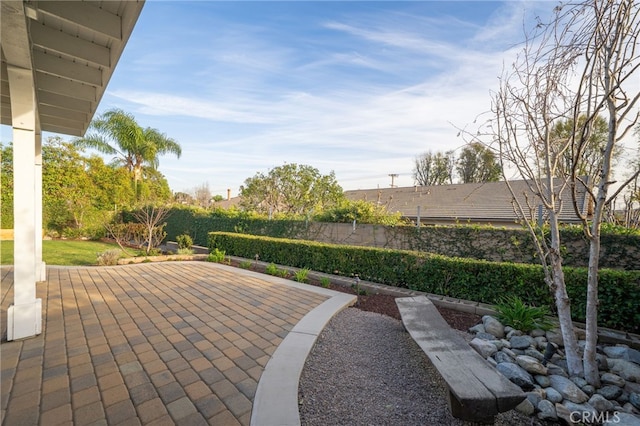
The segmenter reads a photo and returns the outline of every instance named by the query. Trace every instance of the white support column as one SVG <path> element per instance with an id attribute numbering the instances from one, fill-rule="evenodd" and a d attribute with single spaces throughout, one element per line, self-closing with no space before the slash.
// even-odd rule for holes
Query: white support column
<path id="1" fill-rule="evenodd" d="M 36 188 L 36 139 L 40 132 L 36 116 L 37 108 L 34 79 L 32 70 L 8 65 L 7 69 L 11 96 L 13 140 L 14 190 L 14 304 L 9 307 L 7 321 L 7 340 L 13 340 L 31 337 L 41 333 L 42 325 L 42 301 L 36 297 L 36 236 L 36 209 L 37 205 Z"/>
<path id="2" fill-rule="evenodd" d="M 35 194 L 35 255 L 36 277 L 36 281 L 46 281 L 46 265 L 43 261 L 42 251 L 43 245 L 43 213 L 42 182 L 42 137 L 40 132 L 37 132 L 35 136 L 35 186 L 34 190 Z"/>

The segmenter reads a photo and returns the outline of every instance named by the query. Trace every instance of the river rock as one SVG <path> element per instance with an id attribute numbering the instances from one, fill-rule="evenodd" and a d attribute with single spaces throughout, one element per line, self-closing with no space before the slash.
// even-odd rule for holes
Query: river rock
<path id="1" fill-rule="evenodd" d="M 517 336 L 521 336 L 524 334 L 519 330 L 517 330 L 513 329 L 506 333 L 506 337 L 509 341 L 512 337 Z"/>
<path id="2" fill-rule="evenodd" d="M 495 340 L 496 338 L 496 337 L 489 333 L 485 332 L 478 332 L 475 337 L 481 339 L 489 341 Z"/>
<path id="3" fill-rule="evenodd" d="M 595 390 L 594 386 L 587 384 L 581 388 L 582 391 L 590 397 L 595 393 L 596 393 L 596 388 Z"/>
<path id="4" fill-rule="evenodd" d="M 597 390 L 597 393 L 610 400 L 614 400 L 618 398 L 618 397 L 622 395 L 623 391 L 620 387 L 612 385 L 606 385 Z"/>
<path id="5" fill-rule="evenodd" d="M 606 384 L 613 385 L 623 388 L 627 382 L 619 376 L 615 374 L 611 373 L 603 373 L 600 378 L 602 383 L 606 385 Z"/>
<path id="6" fill-rule="evenodd" d="M 576 384 L 579 388 L 583 388 L 584 386 L 588 385 L 588 383 L 584 378 L 576 376 L 574 376 L 569 379 Z"/>
<path id="7" fill-rule="evenodd" d="M 535 411 L 535 407 L 531 402 L 529 399 L 524 399 L 515 409 L 520 412 L 528 416 L 529 416 L 533 415 Z"/>
<path id="8" fill-rule="evenodd" d="M 541 336 L 539 337 L 535 337 L 534 340 L 534 344 L 536 348 L 540 351 L 544 351 L 548 342 L 546 338 L 547 337 Z"/>
<path id="9" fill-rule="evenodd" d="M 476 334 L 474 333 L 486 332 L 486 331 L 483 324 L 481 323 L 469 328 L 468 331 L 471 333 Z"/>
<path id="10" fill-rule="evenodd" d="M 632 362 L 637 365 L 640 365 L 640 351 L 636 350 L 637 349 L 628 348 L 624 356 L 624 359 L 628 361 Z"/>
<path id="11" fill-rule="evenodd" d="M 595 394 L 589 399 L 588 403 L 592 406 L 599 412 L 612 411 L 615 405 L 600 394 Z"/>
<path id="12" fill-rule="evenodd" d="M 539 337 L 541 337 L 545 336 L 546 332 L 544 330 L 540 329 L 534 329 L 528 334 L 534 338 Z"/>
<path id="13" fill-rule="evenodd" d="M 504 325 L 494 317 L 488 315 L 482 316 L 482 322 L 484 326 L 486 332 L 489 333 L 498 338 L 503 338 L 505 335 L 504 329 Z"/>
<path id="14" fill-rule="evenodd" d="M 556 410 L 554 405 L 555 404 L 548 400 L 541 400 L 536 407 L 539 411 L 538 416 L 541 420 L 549 420 L 553 421 L 557 420 Z"/>
<path id="15" fill-rule="evenodd" d="M 609 358 L 618 359 L 622 359 L 628 348 L 620 346 L 604 346 L 603 351 L 606 355 Z"/>
<path id="16" fill-rule="evenodd" d="M 606 355 L 597 352 L 596 356 L 596 360 L 598 367 L 599 371 L 607 371 L 610 369 L 609 368 Z"/>
<path id="17" fill-rule="evenodd" d="M 524 355 L 516 357 L 516 363 L 528 372 L 532 374 L 536 374 L 547 375 L 547 368 L 541 364 L 538 360 L 530 356 Z"/>
<path id="18" fill-rule="evenodd" d="M 549 377 L 551 384 L 551 386 L 555 389 L 567 400 L 574 403 L 579 404 L 586 402 L 589 398 L 577 385 L 570 380 L 562 376 L 556 375 L 550 375 Z"/>
<path id="19" fill-rule="evenodd" d="M 546 367 L 549 375 L 557 375 L 562 376 L 568 379 L 568 375 L 566 371 L 562 368 L 554 364 L 550 363 L 548 363 Z"/>
<path id="20" fill-rule="evenodd" d="M 555 406 L 558 417 L 564 420 L 570 425 L 579 424 L 583 419 L 590 423 L 595 420 L 598 415 L 597 411 L 592 406 L 587 403 L 581 404 L 577 404 L 569 401 L 565 401 L 561 404 L 556 404 Z"/>
<path id="21" fill-rule="evenodd" d="M 634 363 L 623 359 L 608 358 L 607 361 L 610 367 L 610 371 L 617 374 L 625 380 L 640 383 L 640 365 Z"/>
<path id="22" fill-rule="evenodd" d="M 558 403 L 562 401 L 563 397 L 557 390 L 552 387 L 548 387 L 544 390 L 546 390 L 546 399 L 553 403 Z"/>
<path id="23" fill-rule="evenodd" d="M 476 337 L 468 344 L 485 359 L 497 352 L 497 348 L 491 343 L 486 340 L 481 339 Z"/>
<path id="24" fill-rule="evenodd" d="M 608 416 L 602 424 L 604 426 L 640 426 L 640 417 L 635 416 L 635 415 L 622 412 L 616 412 L 609 416 Z"/>
<path id="25" fill-rule="evenodd" d="M 550 382 L 549 378 L 545 375 L 536 375 L 535 374 L 534 379 L 541 387 L 546 388 L 550 386 Z"/>
<path id="26" fill-rule="evenodd" d="M 532 376 L 526 371 L 514 363 L 505 362 L 497 365 L 496 369 L 501 373 L 508 379 L 526 391 L 530 390 L 534 388 L 534 381 Z"/>
<path id="27" fill-rule="evenodd" d="M 539 393 L 535 392 L 527 392 L 526 394 L 526 398 L 530 401 L 533 407 L 537 407 L 538 403 L 542 400 L 544 399 Z"/>
<path id="28" fill-rule="evenodd" d="M 496 367 L 498 363 L 497 362 L 494 358 L 490 356 L 486 359 L 489 364 L 493 367 L 495 368 Z"/>
<path id="29" fill-rule="evenodd" d="M 631 392 L 629 395 L 629 403 L 631 403 L 636 409 L 640 410 L 640 394 Z"/>
<path id="30" fill-rule="evenodd" d="M 527 348 L 531 346 L 534 342 L 532 337 L 527 335 L 523 335 L 525 336 L 513 336 L 510 340 L 511 348 L 514 349 L 520 349 L 522 350 Z"/>
<path id="31" fill-rule="evenodd" d="M 618 404 L 623 405 L 629 402 L 630 398 L 630 393 L 626 391 L 623 388 L 623 391 L 621 395 L 615 400 Z"/>
<path id="32" fill-rule="evenodd" d="M 511 363 L 515 362 L 513 358 L 503 351 L 498 352 L 494 354 L 494 359 L 495 359 L 497 363 L 507 362 L 511 362 Z"/>
<path id="33" fill-rule="evenodd" d="M 505 340 L 500 339 L 502 340 L 490 340 L 490 344 L 491 342 L 498 350 L 499 351 L 506 346 L 504 345 Z"/>
<path id="34" fill-rule="evenodd" d="M 515 360 L 517 354 L 515 354 L 510 348 L 506 348 L 506 347 L 502 349 L 502 352 L 506 353 L 508 355 L 513 359 Z"/>
<path id="35" fill-rule="evenodd" d="M 547 331 L 545 335 L 548 341 L 556 344 L 561 347 L 563 347 L 564 346 L 562 336 L 560 330 L 555 329 L 557 330 L 551 330 Z"/>
<path id="36" fill-rule="evenodd" d="M 532 357 L 541 362 L 544 360 L 544 355 L 536 349 L 532 348 L 527 348 L 529 349 L 525 349 L 525 355 Z"/>

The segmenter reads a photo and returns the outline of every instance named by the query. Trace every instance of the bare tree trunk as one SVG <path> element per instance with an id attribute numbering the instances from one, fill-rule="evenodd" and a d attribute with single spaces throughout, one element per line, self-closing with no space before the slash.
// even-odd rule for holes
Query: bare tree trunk
<path id="1" fill-rule="evenodd" d="M 564 274 L 562 267 L 562 259 L 560 253 L 560 236 L 555 212 L 551 211 L 549 220 L 551 225 L 551 245 L 549 249 L 549 255 L 552 272 L 554 296 L 556 305 L 561 332 L 564 344 L 569 376 L 583 376 L 583 367 L 581 358 L 578 349 L 577 341 L 572 322 L 570 301 L 566 289 Z"/>

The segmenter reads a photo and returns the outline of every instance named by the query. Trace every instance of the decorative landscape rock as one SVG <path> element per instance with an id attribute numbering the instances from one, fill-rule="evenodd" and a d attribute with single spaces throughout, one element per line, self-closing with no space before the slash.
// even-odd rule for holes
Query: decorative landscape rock
<path id="1" fill-rule="evenodd" d="M 530 356 L 525 355 L 521 355 L 516 357 L 516 363 L 530 374 L 534 374 L 547 375 L 547 368 L 541 364 L 538 360 Z"/>
<path id="2" fill-rule="evenodd" d="M 546 399 L 550 401 L 550 402 L 557 403 L 561 402 L 564 398 L 563 397 L 557 390 L 552 387 L 548 387 L 547 389 L 546 387 Z"/>
<path id="3" fill-rule="evenodd" d="M 527 372 L 516 364 L 507 362 L 498 364 L 496 368 L 501 373 L 508 379 L 512 382 L 519 386 L 524 390 L 528 391 L 534 388 L 534 381 L 532 376 Z"/>
<path id="4" fill-rule="evenodd" d="M 608 358 L 607 361 L 612 372 L 617 373 L 621 377 L 626 380 L 638 383 L 640 383 L 640 365 L 634 363 L 623 359 Z"/>
<path id="5" fill-rule="evenodd" d="M 614 400 L 621 396 L 623 392 L 623 390 L 619 387 L 612 385 L 606 385 L 597 390 L 597 393 L 601 395 L 607 399 Z"/>
<path id="6" fill-rule="evenodd" d="M 548 363 L 546 367 L 547 367 L 548 373 L 550 375 L 557 375 L 562 376 L 568 379 L 568 375 L 566 371 L 562 368 L 554 364 L 550 363 Z"/>
<path id="7" fill-rule="evenodd" d="M 497 352 L 497 347 L 488 341 L 479 338 L 475 338 L 468 344 L 485 359 Z"/>
<path id="8" fill-rule="evenodd" d="M 575 420 L 580 418 L 589 419 L 595 419 L 598 414 L 597 410 L 588 403 L 578 404 L 569 401 L 565 401 L 561 404 L 556 404 L 556 409 L 558 417 L 562 418 L 570 424 L 576 424 Z M 562 416 L 559 406 L 563 407 Z M 584 413 L 584 415 L 578 416 L 576 413 Z"/>
<path id="9" fill-rule="evenodd" d="M 532 357 L 541 362 L 543 361 L 544 357 L 544 356 L 541 352 L 536 349 L 532 348 L 527 348 L 529 349 L 525 349 L 525 355 Z"/>
<path id="10" fill-rule="evenodd" d="M 631 414 L 626 413 L 622 412 L 619 412 L 607 417 L 602 424 L 604 426 L 640 426 L 640 418 Z"/>
<path id="11" fill-rule="evenodd" d="M 497 363 L 508 362 L 513 363 L 515 362 L 513 358 L 503 351 L 502 350 L 497 352 L 494 355 L 494 359 L 495 359 Z"/>
<path id="12" fill-rule="evenodd" d="M 600 394 L 595 394 L 589 399 L 588 403 L 592 406 L 599 412 L 603 412 L 613 410 L 614 404 Z"/>
<path id="13" fill-rule="evenodd" d="M 552 387 L 558 391 L 563 397 L 565 399 L 571 402 L 576 404 L 580 404 L 585 402 L 589 399 L 587 395 L 577 386 L 570 380 L 562 376 L 556 375 L 549 376 Z"/>
<path id="14" fill-rule="evenodd" d="M 550 386 L 550 382 L 549 378 L 545 375 L 536 375 L 535 374 L 534 379 L 538 385 L 539 385 L 543 388 L 547 388 Z"/>
<path id="15" fill-rule="evenodd" d="M 482 333 L 486 332 L 486 331 L 483 324 L 481 323 L 478 324 L 468 329 L 470 333 L 476 334 L 477 333 Z"/>
<path id="16" fill-rule="evenodd" d="M 636 393 L 630 393 L 629 396 L 629 403 L 631 403 L 636 409 L 640 410 L 640 394 Z"/>
<path id="17" fill-rule="evenodd" d="M 559 347 L 563 347 L 564 345 L 562 337 L 560 330 L 550 330 L 546 332 L 545 336 L 549 342 L 556 343 Z"/>
<path id="18" fill-rule="evenodd" d="M 534 414 L 535 412 L 535 408 L 534 406 L 529 399 L 524 399 L 523 402 L 518 405 L 515 409 L 520 412 L 526 415 L 530 416 Z"/>
<path id="19" fill-rule="evenodd" d="M 482 316 L 482 322 L 484 326 L 486 332 L 491 334 L 499 339 L 505 337 L 504 325 L 495 318 L 488 315 Z"/>
<path id="20" fill-rule="evenodd" d="M 522 350 L 530 347 L 533 343 L 534 342 L 532 337 L 527 335 L 522 335 L 524 336 L 513 336 L 510 340 L 511 348 L 514 349 L 520 349 Z"/>
<path id="21" fill-rule="evenodd" d="M 598 345 L 596 356 L 600 374 L 601 386 L 597 389 L 580 376 L 569 379 L 567 363 L 559 330 L 546 331 L 534 330 L 528 335 L 509 327 L 502 327 L 498 320 L 490 316 L 484 316 L 483 323 L 469 329 L 475 336 L 470 345 L 507 378 L 527 392 L 527 398 L 515 409 L 527 415 L 536 415 L 540 420 L 556 421 L 563 418 L 568 424 L 578 424 L 581 419 L 591 419 L 585 423 L 628 425 L 640 426 L 640 352 L 622 345 L 614 346 Z M 546 365 L 542 365 L 545 350 L 548 342 L 558 345 L 557 350 Z M 613 418 L 614 413 L 625 414 L 615 422 L 606 423 L 606 420 Z M 578 344 L 580 352 L 584 349 L 586 342 L 579 339 Z M 577 337 L 584 339 L 584 330 L 576 329 Z M 501 333 L 506 334 L 506 338 L 499 337 Z"/>
<path id="22" fill-rule="evenodd" d="M 556 409 L 554 403 L 550 401 L 545 399 L 540 401 L 537 406 L 538 411 L 539 409 L 538 417 L 542 420 L 550 420 L 554 421 L 558 419 L 556 412 Z"/>
<path id="23" fill-rule="evenodd" d="M 624 358 L 624 354 L 626 353 L 627 349 L 626 347 L 616 346 L 610 346 L 602 348 L 604 353 L 605 353 L 607 357 L 615 359 L 620 359 Z"/>
<path id="24" fill-rule="evenodd" d="M 625 380 L 616 374 L 606 372 L 602 374 L 600 378 L 602 383 L 605 384 L 614 385 L 622 388 L 623 387 L 625 386 L 626 382 Z"/>

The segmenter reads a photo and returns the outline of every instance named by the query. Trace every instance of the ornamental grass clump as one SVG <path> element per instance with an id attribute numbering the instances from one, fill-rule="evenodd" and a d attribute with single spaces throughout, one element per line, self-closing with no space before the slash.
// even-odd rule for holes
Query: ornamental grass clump
<path id="1" fill-rule="evenodd" d="M 519 297 L 514 296 L 502 298 L 495 308 L 497 315 L 497 319 L 505 325 L 521 331 L 527 333 L 535 329 L 550 330 L 553 325 L 547 316 L 549 312 L 548 308 L 543 306 L 537 307 L 525 304 Z"/>

